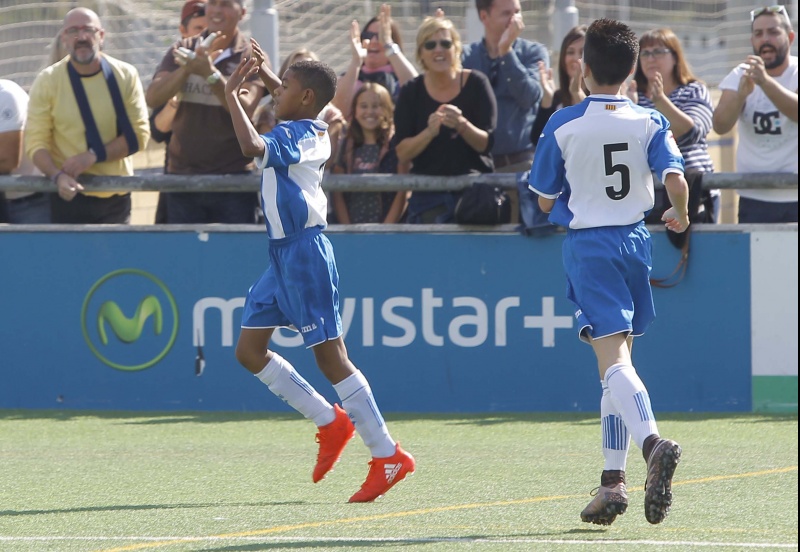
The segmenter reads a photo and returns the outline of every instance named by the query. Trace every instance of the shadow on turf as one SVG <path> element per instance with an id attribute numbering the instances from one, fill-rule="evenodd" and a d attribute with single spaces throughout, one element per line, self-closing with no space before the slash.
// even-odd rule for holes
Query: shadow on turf
<path id="1" fill-rule="evenodd" d="M 167 504 L 113 505 L 90 507 L 84 507 L 57 509 L 29 510 L 0 510 L 0 518 L 5 517 L 28 516 L 54 514 L 64 514 L 84 512 L 98 512 L 162 510 L 183 509 L 210 508 L 219 507 L 223 504 L 217 503 L 195 503 L 193 504 Z M 262 507 L 279 506 L 306 505 L 310 503 L 303 501 L 290 501 L 288 502 L 269 502 L 224 504 L 226 506 Z"/>
<path id="2" fill-rule="evenodd" d="M 303 540 L 235 545 L 212 548 L 204 548 L 204 552 L 248 552 L 264 550 L 284 550 L 317 548 L 322 550 L 391 547 L 434 545 L 445 543 L 479 544 L 486 541 L 495 542 L 497 535 L 471 535 L 460 537 L 434 537 L 414 539 L 393 539 L 384 541 L 369 539 L 338 540 L 312 539 Z M 582 529 L 555 533 L 551 535 L 560 535 L 574 533 L 586 534 L 591 533 L 605 533 L 608 529 Z M 528 538 L 533 537 L 542 537 L 541 533 L 505 536 L 509 538 L 518 537 Z"/>
<path id="3" fill-rule="evenodd" d="M 317 548 L 322 550 L 337 549 L 373 548 L 386 547 L 411 546 L 417 546 L 428 543 L 422 543 L 418 540 L 410 540 L 406 541 L 400 540 L 385 541 L 385 542 L 371 540 L 367 541 L 332 541 L 319 539 L 321 540 L 316 540 L 285 542 L 262 543 L 228 546 L 208 549 L 204 549 L 205 552 L 242 552 L 266 550 L 284 550 Z M 435 544 L 434 541 L 429 544 Z"/>
<path id="4" fill-rule="evenodd" d="M 27 420 L 41 420 L 68 421 L 79 418 L 93 418 L 118 421 L 123 424 L 138 425 L 159 425 L 187 423 L 212 424 L 249 421 L 292 422 L 300 419 L 296 413 L 266 412 L 250 412 L 246 413 L 182 411 L 168 412 L 73 410 L 17 410 L 0 410 L 0 421 Z M 517 413 L 487 412 L 483 413 L 387 413 L 384 418 L 393 422 L 412 421 L 439 421 L 455 425 L 491 426 L 499 424 L 541 422 L 546 423 L 597 424 L 598 412 L 553 412 L 543 413 L 531 412 Z M 658 417 L 660 421 L 694 421 L 727 420 L 744 423 L 771 423 L 798 420 L 798 414 L 734 412 L 711 412 L 707 413 L 661 413 Z"/>

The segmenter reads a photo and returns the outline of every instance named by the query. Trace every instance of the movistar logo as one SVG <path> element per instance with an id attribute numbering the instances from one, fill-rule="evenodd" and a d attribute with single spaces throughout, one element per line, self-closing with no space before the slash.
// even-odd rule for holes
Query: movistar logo
<path id="1" fill-rule="evenodd" d="M 91 288 L 84 299 L 81 316 L 83 333 L 90 350 L 104 363 L 119 370 L 134 371 L 149 368 L 165 357 L 175 342 L 178 328 L 178 314 L 176 302 L 170 291 L 158 278 L 144 271 L 135 269 L 120 269 L 101 277 Z"/>

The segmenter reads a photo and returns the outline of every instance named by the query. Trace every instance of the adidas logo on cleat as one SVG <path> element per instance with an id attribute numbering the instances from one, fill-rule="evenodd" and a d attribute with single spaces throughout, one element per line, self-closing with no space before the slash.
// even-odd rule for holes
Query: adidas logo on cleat
<path id="1" fill-rule="evenodd" d="M 401 463 L 397 463 L 395 464 L 386 464 L 384 468 L 387 482 L 391 484 L 399 472 L 402 468 L 403 464 Z"/>

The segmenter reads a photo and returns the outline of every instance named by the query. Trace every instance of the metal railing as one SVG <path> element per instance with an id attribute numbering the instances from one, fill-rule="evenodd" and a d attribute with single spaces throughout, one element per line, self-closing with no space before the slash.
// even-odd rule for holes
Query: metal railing
<path id="1" fill-rule="evenodd" d="M 126 177 L 83 175 L 78 179 L 87 191 L 120 192 L 159 191 L 169 192 L 258 191 L 260 187 L 260 175 L 193 175 L 149 174 Z M 516 175 L 509 173 L 494 173 L 490 174 L 453 176 L 396 175 L 392 174 L 341 175 L 326 176 L 322 187 L 328 191 L 368 192 L 409 190 L 414 191 L 460 191 L 477 182 L 489 183 L 505 189 L 516 189 Z M 702 184 L 704 189 L 798 189 L 798 175 L 789 173 L 710 173 L 703 176 Z M 1 175 L 0 180 L 0 191 L 30 191 L 51 192 L 57 190 L 52 182 L 44 177 Z"/>

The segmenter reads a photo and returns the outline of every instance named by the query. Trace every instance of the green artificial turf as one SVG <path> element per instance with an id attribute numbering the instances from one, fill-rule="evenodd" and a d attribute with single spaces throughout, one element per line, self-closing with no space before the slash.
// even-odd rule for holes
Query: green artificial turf
<path id="1" fill-rule="evenodd" d="M 347 504 L 366 476 L 369 452 L 357 436 L 348 446 L 341 461 L 322 483 L 312 484 L 311 474 L 316 455 L 313 424 L 296 416 L 268 414 L 195 413 L 144 413 L 0 410 L 0 551 L 213 551 L 300 550 L 505 551 L 798 550 L 797 415 L 711 414 L 660 415 L 659 432 L 681 443 L 683 456 L 675 476 L 673 509 L 663 524 L 651 527 L 644 518 L 642 501 L 645 466 L 639 450 L 632 444 L 627 472 L 630 507 L 610 528 L 581 523 L 579 515 L 598 483 L 603 464 L 598 417 L 584 414 L 385 415 L 391 432 L 417 460 L 417 473 L 373 504 Z"/>

